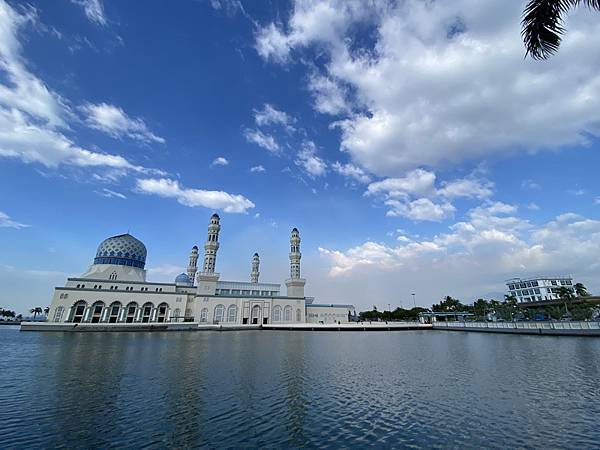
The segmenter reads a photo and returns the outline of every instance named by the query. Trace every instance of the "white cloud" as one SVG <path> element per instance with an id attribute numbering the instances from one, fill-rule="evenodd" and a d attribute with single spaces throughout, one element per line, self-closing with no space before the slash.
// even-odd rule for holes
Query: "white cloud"
<path id="1" fill-rule="evenodd" d="M 212 167 L 217 166 L 225 166 L 229 164 L 229 162 L 226 158 L 222 157 L 218 157 L 214 159 L 211 164 Z"/>
<path id="2" fill-rule="evenodd" d="M 67 120 L 74 117 L 64 100 L 56 93 L 47 88 L 43 82 L 27 70 L 25 61 L 21 54 L 21 46 L 18 34 L 26 24 L 36 24 L 35 10 L 28 9 L 21 15 L 4 2 L 0 2 L 0 70 L 8 82 L 7 84 L 0 83 L 0 156 L 18 159 L 26 163 L 37 163 L 54 168 L 62 164 L 84 167 L 106 167 L 121 170 L 131 170 L 144 173 L 161 173 L 157 171 L 134 165 L 122 156 L 96 152 L 80 147 L 62 133 L 59 129 L 68 129 Z"/>
<path id="3" fill-rule="evenodd" d="M 161 143 L 165 143 L 164 138 L 158 136 L 151 132 L 143 120 L 139 118 L 131 118 L 119 107 L 105 103 L 94 104 L 88 103 L 80 108 L 86 115 L 86 122 L 90 127 L 104 132 L 115 138 L 121 138 L 126 136 L 132 139 L 145 143 L 150 143 L 154 142 Z"/>
<path id="4" fill-rule="evenodd" d="M 0 228 L 9 228 L 20 229 L 25 228 L 31 226 L 29 225 L 23 224 L 15 221 L 11 219 L 11 217 L 5 213 L 1 211 L 0 212 Z"/>
<path id="5" fill-rule="evenodd" d="M 334 81 L 328 77 L 314 74 L 309 77 L 308 87 L 313 95 L 314 101 L 314 109 L 319 112 L 325 114 L 336 115 L 351 111 L 346 101 L 346 93 L 339 83 Z"/>
<path id="6" fill-rule="evenodd" d="M 600 44 L 600 24 L 583 8 L 575 9 L 569 16 L 561 51 L 549 61 L 541 63 L 525 58 L 520 33 L 520 6 L 507 7 L 504 1 L 457 0 L 452 2 L 426 2 L 415 0 L 391 3 L 381 2 L 332 0 L 319 2 L 296 0 L 290 18 L 279 26 L 268 24 L 257 35 L 257 49 L 263 58 L 282 63 L 288 62 L 293 51 L 314 50 L 325 62 L 325 76 L 341 89 L 346 86 L 354 92 L 354 110 L 363 111 L 336 122 L 341 132 L 341 149 L 349 153 L 354 163 L 377 175 L 394 177 L 416 167 L 438 167 L 452 163 L 526 151 L 535 151 L 585 143 L 589 135 L 600 136 L 600 61 L 592 57 Z M 369 28 L 373 37 L 357 48 L 356 28 Z"/>
<path id="7" fill-rule="evenodd" d="M 345 177 L 353 179 L 361 183 L 370 183 L 371 179 L 361 168 L 350 163 L 346 164 L 343 164 L 337 161 L 331 165 L 332 169 L 337 173 Z"/>
<path id="8" fill-rule="evenodd" d="M 274 137 L 259 130 L 245 129 L 243 134 L 248 142 L 254 143 L 263 148 L 274 154 L 279 154 L 280 148 Z"/>
<path id="9" fill-rule="evenodd" d="M 465 178 L 442 183 L 442 187 L 438 192 L 438 194 L 449 199 L 461 197 L 482 199 L 490 197 L 493 193 L 492 189 L 494 185 L 490 182 L 472 178 Z"/>
<path id="10" fill-rule="evenodd" d="M 127 197 L 123 194 L 103 187 L 102 191 L 97 191 L 98 194 L 105 197 L 110 198 L 114 198 L 127 199 Z"/>
<path id="11" fill-rule="evenodd" d="M 291 132 L 296 129 L 292 126 L 296 121 L 296 119 L 285 112 L 278 110 L 273 106 L 271 104 L 265 103 L 261 110 L 254 110 L 254 115 L 255 121 L 258 126 L 279 125 L 283 126 L 287 130 Z"/>
<path id="12" fill-rule="evenodd" d="M 573 275 L 577 281 L 583 281 L 591 290 L 600 289 L 596 276 L 600 266 L 597 256 L 600 251 L 600 221 L 589 219 L 573 214 L 564 214 L 547 223 L 535 226 L 515 215 L 516 207 L 504 204 L 487 204 L 471 210 L 467 216 L 467 220 L 455 223 L 448 232 L 437 235 L 429 239 L 400 239 L 398 246 L 390 246 L 370 240 L 344 251 L 320 248 L 321 255 L 328 265 L 330 279 L 328 283 L 333 291 L 342 290 L 341 295 L 353 297 L 365 279 L 376 280 L 369 283 L 374 296 L 398 301 L 416 291 L 421 304 L 429 306 L 444 295 L 457 295 L 468 301 L 492 292 L 505 292 L 504 280 L 516 276 L 531 276 L 550 273 Z M 334 281 L 341 276 L 341 282 Z M 436 282 L 432 283 L 432 273 Z"/>
<path id="13" fill-rule="evenodd" d="M 258 165 L 250 168 L 250 172 L 255 173 L 261 173 L 266 171 L 266 170 L 263 165 Z"/>
<path id="14" fill-rule="evenodd" d="M 435 183 L 436 177 L 435 173 L 421 169 L 416 169 L 407 173 L 405 177 L 397 178 L 389 178 L 369 184 L 365 195 L 372 195 L 380 193 L 385 193 L 390 197 L 404 197 L 408 194 L 415 194 L 426 195 L 435 192 Z"/>
<path id="15" fill-rule="evenodd" d="M 272 24 L 260 29 L 255 36 L 255 47 L 260 56 L 266 59 L 270 59 L 278 63 L 284 63 L 289 59 L 290 45 L 287 37 L 273 24 Z"/>
<path id="16" fill-rule="evenodd" d="M 103 5 L 102 0 L 72 0 L 72 3 L 76 4 L 80 6 L 84 9 L 84 12 L 88 19 L 96 24 L 103 26 L 107 24 L 107 21 Z"/>
<path id="17" fill-rule="evenodd" d="M 385 204 L 390 207 L 386 215 L 393 217 L 399 216 L 408 218 L 415 221 L 441 221 L 451 216 L 455 210 L 454 206 L 447 202 L 435 203 L 427 198 L 420 198 L 413 201 L 402 201 L 394 199 L 385 200 Z"/>
<path id="18" fill-rule="evenodd" d="M 316 146 L 311 140 L 303 142 L 301 150 L 298 152 L 295 164 L 302 168 L 310 177 L 319 177 L 325 175 L 327 170 L 327 165 L 325 161 L 316 155 Z"/>
<path id="19" fill-rule="evenodd" d="M 241 195 L 236 195 L 221 191 L 210 191 L 206 190 L 185 188 L 180 185 L 178 181 L 165 178 L 159 179 L 137 179 L 137 189 L 143 193 L 152 194 L 167 198 L 173 198 L 183 205 L 191 207 L 195 207 L 199 206 L 211 209 L 220 210 L 229 213 L 246 213 L 248 209 L 251 209 L 255 207 L 254 203 Z"/>
<path id="20" fill-rule="evenodd" d="M 530 202 L 527 206 L 528 209 L 533 211 L 537 211 L 540 210 L 539 204 L 538 206 L 535 202 Z"/>
<path id="21" fill-rule="evenodd" d="M 595 196 L 594 203 L 594 204 L 598 204 L 596 205 L 600 204 L 600 196 L 596 197 Z"/>

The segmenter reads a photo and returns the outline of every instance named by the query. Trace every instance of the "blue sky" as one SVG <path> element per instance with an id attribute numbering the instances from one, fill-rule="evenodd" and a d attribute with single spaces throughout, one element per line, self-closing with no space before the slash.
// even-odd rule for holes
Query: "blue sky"
<path id="1" fill-rule="evenodd" d="M 150 280 L 169 281 L 184 269 L 191 246 L 204 244 L 209 215 L 219 212 L 223 227 L 217 265 L 224 279 L 249 278 L 251 254 L 261 253 L 261 280 L 283 282 L 288 273 L 287 249 L 290 229 L 296 225 L 302 234 L 303 274 L 308 280 L 306 292 L 321 301 L 352 302 L 359 308 L 410 305 L 413 291 L 419 304 L 427 306 L 448 294 L 468 302 L 480 296 L 501 298 L 506 277 L 570 273 L 594 292 L 599 292 L 600 191 L 597 179 L 600 112 L 600 26 L 595 15 L 579 9 L 568 18 L 566 34 L 559 54 L 544 63 L 525 59 L 518 26 L 523 2 L 460 0 L 445 2 L 402 1 L 398 2 L 241 2 L 226 0 L 137 3 L 133 2 L 66 1 L 0 2 L 0 281 L 3 286 L 0 305 L 22 311 L 49 303 L 53 286 L 85 271 L 102 239 L 128 230 L 148 246 L 147 270 Z"/>

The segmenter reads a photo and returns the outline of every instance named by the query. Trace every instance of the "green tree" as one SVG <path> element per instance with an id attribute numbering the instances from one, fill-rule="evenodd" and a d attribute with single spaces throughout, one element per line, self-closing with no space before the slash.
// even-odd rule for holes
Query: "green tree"
<path id="1" fill-rule="evenodd" d="M 590 295 L 587 290 L 585 286 L 581 283 L 576 283 L 574 286 L 575 292 L 578 297 L 586 297 Z"/>
<path id="2" fill-rule="evenodd" d="M 558 294 L 560 298 L 563 302 L 565 307 L 565 313 L 569 315 L 569 311 L 568 306 L 570 306 L 574 298 L 574 295 L 572 290 L 564 286 L 561 286 L 558 290 Z"/>
<path id="3" fill-rule="evenodd" d="M 480 298 L 476 301 L 473 303 L 474 312 L 478 318 L 485 318 L 485 316 L 490 307 L 490 304 L 485 300 Z"/>
<path id="4" fill-rule="evenodd" d="M 526 6 L 523 13 L 521 34 L 526 48 L 526 54 L 537 60 L 550 58 L 558 49 L 565 30 L 563 26 L 564 17 L 568 11 L 582 4 L 586 5 L 590 9 L 600 10 L 600 0 L 530 0 Z"/>

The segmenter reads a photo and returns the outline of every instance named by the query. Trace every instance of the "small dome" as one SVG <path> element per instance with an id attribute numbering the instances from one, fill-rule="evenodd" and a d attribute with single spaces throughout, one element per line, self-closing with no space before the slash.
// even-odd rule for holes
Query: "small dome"
<path id="1" fill-rule="evenodd" d="M 256 253 L 252 256 L 258 257 L 259 255 L 260 254 Z"/>
<path id="2" fill-rule="evenodd" d="M 214 214 L 210 217 L 220 219 L 219 215 L 215 213 L 216 214 Z"/>
<path id="3" fill-rule="evenodd" d="M 193 250 L 198 250 L 198 246 L 194 245 L 192 249 Z"/>
<path id="4" fill-rule="evenodd" d="M 145 266 L 147 251 L 145 245 L 139 240 L 127 233 L 125 234 L 113 236 L 104 240 L 99 246 L 94 260 L 94 264 L 110 264 L 137 267 L 143 269 Z"/>
<path id="5" fill-rule="evenodd" d="M 298 233 L 299 232 L 297 228 L 294 227 L 292 230 L 292 233 Z"/>
<path id="6" fill-rule="evenodd" d="M 189 277 L 186 273 L 180 273 L 175 279 L 175 283 L 179 285 L 180 284 L 187 285 L 191 285 L 191 281 Z"/>

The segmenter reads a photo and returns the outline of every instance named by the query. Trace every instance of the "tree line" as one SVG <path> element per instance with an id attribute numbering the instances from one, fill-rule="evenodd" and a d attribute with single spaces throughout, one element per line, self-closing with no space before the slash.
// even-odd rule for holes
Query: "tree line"
<path id="1" fill-rule="evenodd" d="M 505 295 L 503 300 L 499 301 L 494 299 L 486 300 L 482 298 L 477 299 L 473 304 L 464 304 L 458 299 L 448 296 L 444 297 L 440 302 L 432 305 L 430 309 L 418 307 L 409 309 L 397 308 L 392 311 L 379 311 L 375 305 L 372 310 L 359 312 L 359 319 L 363 321 L 406 321 L 417 320 L 420 312 L 463 312 L 473 314 L 475 320 L 502 320 L 506 321 L 521 320 L 552 319 L 570 318 L 576 320 L 592 319 L 598 312 L 598 305 L 585 301 L 590 295 L 582 283 L 576 283 L 572 290 L 564 286 L 557 289 L 562 305 L 536 305 L 522 306 L 513 295 Z"/>

